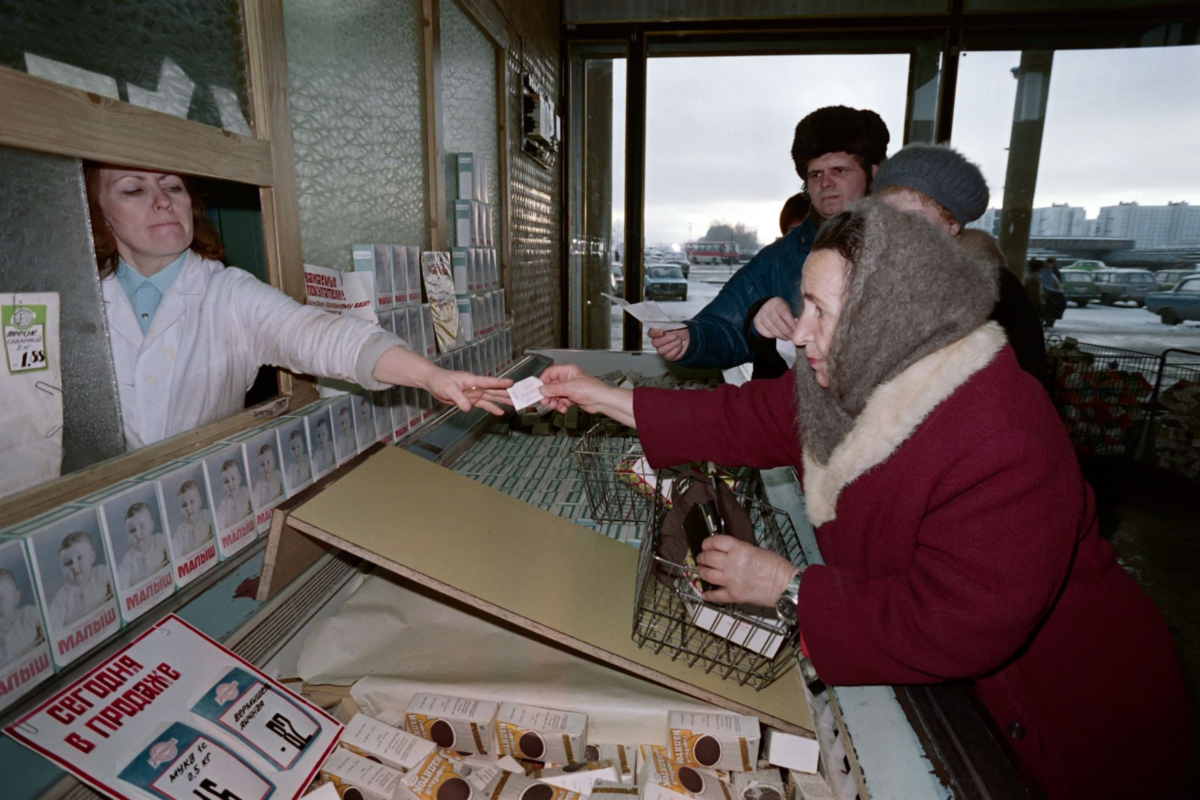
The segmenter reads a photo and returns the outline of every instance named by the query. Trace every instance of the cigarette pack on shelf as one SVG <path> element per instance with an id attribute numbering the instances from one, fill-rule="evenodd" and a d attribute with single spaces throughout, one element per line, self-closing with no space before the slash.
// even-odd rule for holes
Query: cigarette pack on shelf
<path id="1" fill-rule="evenodd" d="M 467 297 L 472 289 L 470 282 L 470 266 L 469 262 L 472 249 L 463 247 L 452 247 L 451 252 L 451 262 L 453 279 L 456 297 Z"/>
<path id="2" fill-rule="evenodd" d="M 406 254 L 408 302 L 411 305 L 421 304 L 423 297 L 423 282 L 420 247 L 415 245 L 406 245 Z"/>
<path id="3" fill-rule="evenodd" d="M 420 317 L 424 346 L 424 354 L 427 359 L 433 359 L 437 354 L 437 344 L 433 313 L 430 305 L 426 303 L 420 306 Z"/>
<path id="4" fill-rule="evenodd" d="M 466 200 L 456 200 L 454 204 L 454 247 L 470 247 L 474 246 L 473 238 L 474 226 L 473 211 L 474 201 Z"/>
<path id="5" fill-rule="evenodd" d="M 155 481 L 145 481 L 133 485 L 115 496 L 101 503 L 99 507 L 103 538 L 108 563 L 114 565 L 116 592 L 123 621 L 129 623 L 174 593 L 175 587 L 170 560 L 162 506 Z"/>
<path id="6" fill-rule="evenodd" d="M 1145 414 L 1145 405 L 1151 401 L 1162 359 L 1151 354 L 1087 344 L 1069 337 L 1060 342 L 1052 342 L 1046 351 L 1053 383 L 1052 396 L 1077 451 L 1083 455 L 1132 455 Z"/>
<path id="7" fill-rule="evenodd" d="M 764 608 L 752 613 L 736 606 L 710 603 L 697 597 L 698 576 L 695 567 L 659 556 L 663 523 L 670 508 L 662 492 L 656 492 L 649 528 L 640 548 L 637 578 L 637 594 L 633 638 L 636 643 L 726 678 L 761 689 L 795 666 L 796 636 L 794 627 L 783 623 Z M 756 544 L 780 554 L 797 566 L 806 564 L 794 525 L 787 513 L 759 500 L 757 488 L 752 495 L 737 495 L 739 503 L 748 515 Z M 713 624 L 713 631 L 694 623 L 701 616 Z M 675 478 L 674 491 L 681 491 L 680 477 Z"/>
<path id="8" fill-rule="evenodd" d="M 389 406 L 391 423 L 394 441 L 398 441 L 409 433 L 411 428 L 408 394 L 412 390 L 407 387 L 394 386 L 387 390 L 390 399 Z"/>
<path id="9" fill-rule="evenodd" d="M 392 286 L 393 296 L 393 305 L 397 308 L 410 302 L 409 296 L 408 248 L 404 245 L 391 245 Z"/>
<path id="10" fill-rule="evenodd" d="M 475 336 L 474 317 L 472 313 L 473 299 L 471 296 L 464 296 L 456 300 L 458 308 L 459 324 L 459 334 L 458 341 L 460 345 L 474 341 Z"/>
<path id="11" fill-rule="evenodd" d="M 468 291 L 475 292 L 482 289 L 482 265 L 481 251 L 475 248 L 470 248 L 467 252 L 468 280 Z"/>
<path id="12" fill-rule="evenodd" d="M 353 267 L 355 272 L 364 272 L 373 274 L 374 287 L 375 293 L 374 298 L 375 312 L 378 314 L 392 309 L 394 300 L 392 250 L 391 245 L 352 244 Z"/>

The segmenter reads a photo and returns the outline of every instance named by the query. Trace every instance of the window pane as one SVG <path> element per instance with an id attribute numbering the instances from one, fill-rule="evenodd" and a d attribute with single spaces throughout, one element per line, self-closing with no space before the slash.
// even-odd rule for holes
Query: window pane
<path id="1" fill-rule="evenodd" d="M 239 3 L 235 0 L 172 0 L 169 4 L 152 0 L 119 0 L 103 3 L 81 3 L 62 0 L 0 0 L 0 65 L 94 93 L 249 136 L 246 70 Z"/>
<path id="2" fill-rule="evenodd" d="M 688 320 L 708 304 L 742 262 L 780 235 L 779 218 L 784 202 L 803 187 L 790 155 L 795 126 L 802 117 L 822 106 L 837 105 L 873 109 L 885 120 L 891 135 L 890 153 L 903 143 L 910 57 L 906 54 L 880 55 L 796 55 L 651 58 L 647 73 L 645 228 L 646 256 L 683 257 L 688 241 L 728 242 L 724 253 L 718 244 L 689 268 L 687 301 L 663 294 L 663 308 L 673 319 Z"/>
<path id="3" fill-rule="evenodd" d="M 352 263 L 352 243 L 388 243 L 427 246 L 428 201 L 421 87 L 421 22 L 416 4 L 374 0 L 346 0 L 334 4 L 319 0 L 289 0 L 284 5 L 290 107 L 292 118 L 304 258 L 311 264 L 348 270 Z"/>

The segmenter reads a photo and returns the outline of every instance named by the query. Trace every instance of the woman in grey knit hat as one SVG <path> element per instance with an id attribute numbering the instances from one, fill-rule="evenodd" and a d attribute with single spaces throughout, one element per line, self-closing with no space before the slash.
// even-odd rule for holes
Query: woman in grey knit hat
<path id="1" fill-rule="evenodd" d="M 913 143 L 904 147 L 881 165 L 875 178 L 873 194 L 895 208 L 918 214 L 957 239 L 964 248 L 992 263 L 999 274 L 999 298 L 990 315 L 1004 330 L 1022 368 L 1038 380 L 1044 387 L 1049 388 L 1049 378 L 1046 367 L 1044 335 L 1037 308 L 1031 303 L 1019 277 L 1008 270 L 1004 257 L 994 239 L 984 231 L 967 229 L 967 225 L 980 217 L 988 208 L 989 192 L 986 181 L 979 168 L 950 146 Z"/>
<path id="2" fill-rule="evenodd" d="M 705 538 L 698 561 L 708 600 L 765 606 L 797 625 L 801 646 L 826 684 L 924 684 L 962 680 L 982 705 L 1019 764 L 1045 794 L 1055 798 L 1190 797 L 1190 735 L 1186 692 L 1169 631 L 1151 601 L 1119 564 L 1099 534 L 1093 498 L 1060 420 L 1045 393 L 1019 366 L 998 325 L 986 319 L 996 299 L 996 271 L 924 220 L 868 197 L 824 223 L 799 282 L 805 304 L 791 340 L 805 352 L 791 375 L 712 390 L 627 390 L 606 386 L 572 365 L 555 365 L 542 374 L 545 402 L 561 412 L 573 403 L 636 427 L 650 466 L 661 468 L 696 460 L 761 467 L 793 466 L 800 478 L 823 563 L 798 568 L 778 554 L 723 535 Z M 1133 686 L 1137 700 L 1114 703 Z"/>

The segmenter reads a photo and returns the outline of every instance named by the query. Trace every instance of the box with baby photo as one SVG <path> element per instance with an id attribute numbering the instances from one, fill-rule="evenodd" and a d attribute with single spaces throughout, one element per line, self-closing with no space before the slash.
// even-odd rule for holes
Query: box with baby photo
<path id="1" fill-rule="evenodd" d="M 158 492 L 153 480 L 133 485 L 99 505 L 105 549 L 109 563 L 115 565 L 116 591 L 122 619 L 127 623 L 139 617 L 147 610 L 173 594 L 175 589 Z"/>
<path id="2" fill-rule="evenodd" d="M 331 404 L 330 409 L 333 423 L 334 449 L 338 465 L 342 465 L 358 454 L 358 448 L 351 396 L 345 395 L 338 398 Z"/>
<path id="3" fill-rule="evenodd" d="M 181 462 L 157 479 L 159 496 L 162 507 L 173 576 L 177 586 L 183 587 L 216 566 L 219 561 L 214 520 L 202 462 Z"/>
<path id="4" fill-rule="evenodd" d="M 120 629 L 121 621 L 109 562 L 106 557 L 97 508 L 87 508 L 53 516 L 28 534 L 27 551 L 31 559 L 39 602 L 45 611 L 46 632 L 55 664 L 61 668 L 69 665 Z"/>
<path id="5" fill-rule="evenodd" d="M 315 407 L 304 416 L 308 437 L 309 451 L 312 463 L 312 476 L 314 480 L 320 479 L 334 470 L 338 465 L 333 440 L 333 423 L 330 406 L 320 405 Z"/>
<path id="6" fill-rule="evenodd" d="M 23 541 L 18 539 L 0 542 L 0 710 L 7 708 L 55 672 L 44 625 Z"/>
<path id="7" fill-rule="evenodd" d="M 277 423 L 276 428 L 279 440 L 285 490 L 288 497 L 292 497 L 313 483 L 312 463 L 308 445 L 308 439 L 305 420 L 301 418 L 285 418 Z"/>
<path id="8" fill-rule="evenodd" d="M 247 546 L 256 538 L 257 532 L 250 488 L 247 480 L 248 472 L 242 443 L 225 447 L 203 460 L 208 485 L 210 506 L 215 512 L 218 545 L 221 558 L 228 558 Z"/>
<path id="9" fill-rule="evenodd" d="M 369 393 L 352 393 L 352 406 L 356 435 L 357 449 L 359 453 L 363 452 L 376 443 L 378 438 L 374 413 L 374 407 Z"/>
<path id="10" fill-rule="evenodd" d="M 249 480 L 257 530 L 261 533 L 265 533 L 269 530 L 273 508 L 285 498 L 280 453 L 280 447 L 276 428 L 272 427 L 259 432 L 245 443 L 247 457 L 249 464 Z"/>

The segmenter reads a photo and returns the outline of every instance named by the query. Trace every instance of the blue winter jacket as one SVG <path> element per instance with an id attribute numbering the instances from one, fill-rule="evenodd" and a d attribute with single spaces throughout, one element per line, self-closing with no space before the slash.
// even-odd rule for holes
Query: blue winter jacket
<path id="1" fill-rule="evenodd" d="M 803 264 L 809 253 L 818 227 L 810 218 L 760 251 L 755 257 L 732 276 L 714 299 L 691 320 L 686 323 L 689 331 L 689 347 L 677 363 L 683 366 L 701 368 L 728 368 L 750 361 L 753 356 L 744 332 L 749 311 L 756 302 L 772 297 L 781 297 L 789 302 L 795 315 L 800 309 L 799 285 Z"/>

